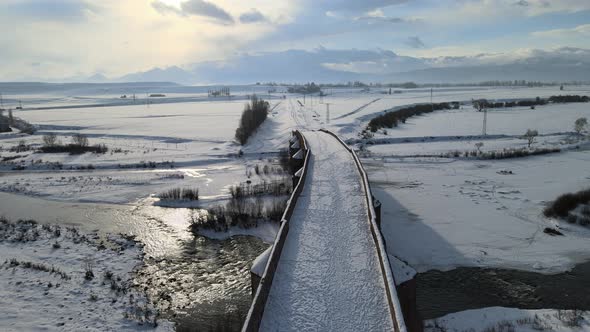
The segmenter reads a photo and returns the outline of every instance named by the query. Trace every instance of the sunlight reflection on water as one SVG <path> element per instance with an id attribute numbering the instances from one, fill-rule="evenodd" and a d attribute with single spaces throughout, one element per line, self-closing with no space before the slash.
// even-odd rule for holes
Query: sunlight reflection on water
<path id="1" fill-rule="evenodd" d="M 145 246 L 145 266 L 140 269 L 135 279 L 138 287 L 143 288 L 161 311 L 167 318 L 177 322 L 179 330 L 239 330 L 251 302 L 250 276 L 249 271 L 251 262 L 269 246 L 254 237 L 240 236 L 221 241 L 208 239 L 200 236 L 195 237 L 188 231 L 189 219 L 194 210 L 182 208 L 168 208 L 146 205 L 140 201 L 137 205 L 122 205 L 58 202 L 4 193 L 0 193 L 0 214 L 11 219 L 34 219 L 41 222 L 75 225 L 86 231 L 96 230 L 106 233 L 125 233 L 135 235 Z"/>

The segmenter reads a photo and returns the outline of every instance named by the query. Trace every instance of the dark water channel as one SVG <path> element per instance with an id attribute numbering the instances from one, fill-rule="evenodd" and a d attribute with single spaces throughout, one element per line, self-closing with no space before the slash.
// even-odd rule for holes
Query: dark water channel
<path id="1" fill-rule="evenodd" d="M 440 317 L 450 313 L 466 310 L 493 306 L 514 307 L 525 309 L 575 309 L 590 310 L 590 262 L 577 265 L 572 271 L 551 275 L 546 275 L 532 272 L 498 269 L 468 268 L 458 268 L 447 272 L 431 271 L 419 274 L 417 278 L 417 296 L 418 308 L 424 319 L 430 319 Z"/>

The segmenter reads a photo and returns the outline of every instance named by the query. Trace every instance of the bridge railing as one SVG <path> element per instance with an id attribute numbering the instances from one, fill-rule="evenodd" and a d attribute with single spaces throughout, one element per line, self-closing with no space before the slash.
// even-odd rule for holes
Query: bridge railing
<path id="1" fill-rule="evenodd" d="M 385 243 L 377 223 L 375 210 L 373 203 L 373 198 L 367 174 L 362 165 L 359 158 L 352 148 L 351 148 L 335 134 L 325 129 L 320 130 L 336 138 L 352 155 L 361 177 L 365 191 L 365 195 L 368 211 L 368 220 L 373 238 L 375 242 L 381 270 L 385 287 L 387 292 L 387 296 L 394 327 L 397 332 L 408 332 L 397 293 L 395 282 L 386 250 Z"/>
<path id="2" fill-rule="evenodd" d="M 246 319 L 242 328 L 242 332 L 258 332 L 266 304 L 271 288 L 273 279 L 278 265 L 283 247 L 289 231 L 289 223 L 292 216 L 298 199 L 303 189 L 308 171 L 308 164 L 310 153 L 307 143 L 303 135 L 297 130 L 293 132 L 299 142 L 300 147 L 304 153 L 303 170 L 288 202 L 281 220 L 281 224 L 269 256 L 265 269 L 261 278 Z"/>

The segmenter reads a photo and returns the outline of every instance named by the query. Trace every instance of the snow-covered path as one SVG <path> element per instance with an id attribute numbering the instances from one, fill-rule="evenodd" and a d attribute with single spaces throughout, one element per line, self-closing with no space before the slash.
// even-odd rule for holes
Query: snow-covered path
<path id="1" fill-rule="evenodd" d="M 376 250 L 367 219 L 365 197 L 359 174 L 351 155 L 334 137 L 322 132 L 305 132 L 311 152 L 309 171 L 305 185 L 290 222 L 290 228 L 273 281 L 260 327 L 260 331 L 390 331 L 394 330 Z"/>

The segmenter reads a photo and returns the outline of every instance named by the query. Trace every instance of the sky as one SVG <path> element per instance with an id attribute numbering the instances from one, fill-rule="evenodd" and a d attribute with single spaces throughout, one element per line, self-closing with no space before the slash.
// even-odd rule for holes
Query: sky
<path id="1" fill-rule="evenodd" d="M 223 0 L 1 0 L 0 6 L 0 81 L 21 80 L 69 80 L 98 74 L 113 78 L 132 73 L 173 66 L 188 68 L 204 62 L 224 63 L 240 57 L 261 54 L 281 54 L 288 50 L 308 50 L 326 56 L 327 50 L 342 51 L 368 51 L 355 53 L 355 58 L 323 60 L 322 66 L 336 70 L 359 72 L 379 71 L 382 66 L 412 66 L 414 58 L 428 59 L 429 65 L 444 65 L 452 59 L 476 59 L 480 61 L 510 61 L 542 52 L 548 53 L 561 49 L 587 49 L 590 38 L 590 0 L 251 0 L 247 1 Z M 373 60 L 375 52 L 379 54 L 394 54 L 385 63 Z"/>

